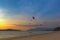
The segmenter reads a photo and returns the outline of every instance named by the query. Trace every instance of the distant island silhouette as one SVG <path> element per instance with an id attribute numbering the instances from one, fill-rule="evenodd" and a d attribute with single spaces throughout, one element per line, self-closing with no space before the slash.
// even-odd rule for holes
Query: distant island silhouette
<path id="1" fill-rule="evenodd" d="M 56 31 L 60 31 L 60 27 L 57 27 L 53 30 Z"/>
<path id="2" fill-rule="evenodd" d="M 22 30 L 11 29 L 7 29 L 3 30 L 0 30 L 1 31 L 20 31 Z"/>
<path id="3" fill-rule="evenodd" d="M 55 29 L 53 28 L 37 28 L 28 30 L 29 31 L 53 31 Z"/>

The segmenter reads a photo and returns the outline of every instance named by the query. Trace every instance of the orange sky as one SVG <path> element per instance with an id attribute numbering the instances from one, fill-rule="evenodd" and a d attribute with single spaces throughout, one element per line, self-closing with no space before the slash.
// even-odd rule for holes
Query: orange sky
<path id="1" fill-rule="evenodd" d="M 21 25 L 23 26 L 17 26 L 13 24 L 3 24 L 1 25 L 0 26 L 0 30 L 9 29 L 13 29 L 22 30 L 26 31 L 24 30 L 28 30 L 32 28 L 36 28 L 34 27 L 28 27 Z"/>

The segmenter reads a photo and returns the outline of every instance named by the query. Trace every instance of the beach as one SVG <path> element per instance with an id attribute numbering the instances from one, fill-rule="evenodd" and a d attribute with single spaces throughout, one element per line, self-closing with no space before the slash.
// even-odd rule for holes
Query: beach
<path id="1" fill-rule="evenodd" d="M 10 38 L 0 39 L 1 40 L 60 40 L 60 32 L 58 31 L 56 32 L 54 32 L 42 34 L 32 35 L 28 36 L 16 37 Z"/>

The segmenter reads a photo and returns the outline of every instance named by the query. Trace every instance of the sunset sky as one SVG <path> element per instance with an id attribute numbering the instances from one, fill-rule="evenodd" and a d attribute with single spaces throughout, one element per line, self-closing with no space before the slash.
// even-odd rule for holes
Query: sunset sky
<path id="1" fill-rule="evenodd" d="M 41 26 L 38 27 L 52 27 L 60 26 L 60 0 L 0 0 L 0 29 L 15 29 L 22 30 L 26 30 L 34 28 L 36 28 L 41 24 L 43 25 Z M 36 19 L 32 19 L 33 15 L 35 18 Z M 30 26 L 32 25 L 37 25 L 38 26 L 34 26 Z"/>

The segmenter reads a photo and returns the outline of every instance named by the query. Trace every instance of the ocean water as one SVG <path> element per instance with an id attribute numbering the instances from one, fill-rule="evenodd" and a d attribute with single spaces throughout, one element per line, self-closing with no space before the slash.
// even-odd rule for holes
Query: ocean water
<path id="1" fill-rule="evenodd" d="M 24 31 L 26 32 L 20 31 L 0 31 L 0 39 L 3 38 L 15 37 L 20 36 L 26 36 L 38 34 L 42 34 L 51 32 L 53 31 L 34 31 L 28 32 Z"/>

